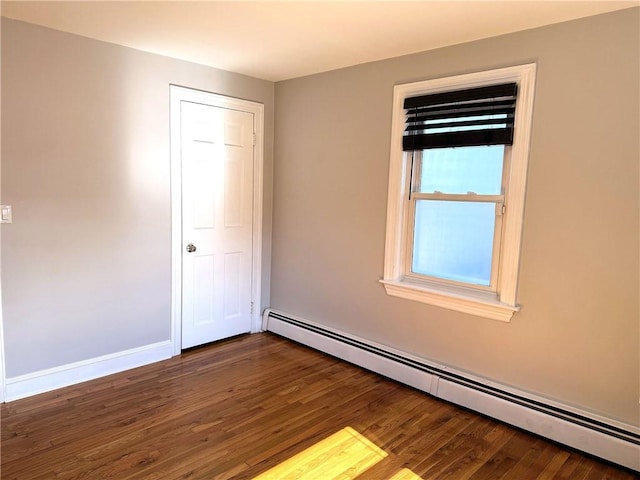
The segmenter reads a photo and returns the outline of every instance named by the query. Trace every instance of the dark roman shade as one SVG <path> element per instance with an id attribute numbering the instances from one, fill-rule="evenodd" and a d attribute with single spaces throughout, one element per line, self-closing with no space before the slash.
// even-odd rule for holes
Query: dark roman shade
<path id="1" fill-rule="evenodd" d="M 514 119 L 517 88 L 517 83 L 509 83 L 417 96 L 404 99 L 404 107 L 406 114 L 405 131 L 403 139 L 403 151 L 409 151 L 438 148 L 490 145 L 509 145 L 513 144 Z"/>

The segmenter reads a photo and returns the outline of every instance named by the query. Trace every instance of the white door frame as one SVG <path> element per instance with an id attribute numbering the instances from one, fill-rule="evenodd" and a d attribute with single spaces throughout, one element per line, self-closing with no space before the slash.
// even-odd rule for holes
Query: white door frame
<path id="1" fill-rule="evenodd" d="M 253 239 L 251 285 L 252 304 L 251 321 L 251 333 L 261 331 L 261 301 L 263 182 L 263 151 L 264 105 L 259 103 L 183 87 L 170 85 L 171 147 L 171 195 L 172 239 L 171 245 L 172 257 L 171 316 L 171 343 L 173 356 L 179 355 L 181 351 L 182 301 L 182 183 L 180 109 L 180 102 L 186 101 L 250 113 L 254 113 L 254 123 L 255 143 L 253 163 L 254 170 L 253 193 Z"/>
<path id="2" fill-rule="evenodd" d="M 6 392 L 6 376 L 5 353 L 4 330 L 3 303 L 2 301 L 1 276 L 2 269 L 0 260 L 0 403 L 5 402 L 7 397 Z M 0 259 L 2 249 L 1 232 L 0 234 Z"/>
<path id="3" fill-rule="evenodd" d="M 5 362 L 4 345 L 4 323 L 2 311 L 2 305 L 1 292 L 0 295 L 0 403 L 5 402 L 7 397 L 6 392 Z"/>

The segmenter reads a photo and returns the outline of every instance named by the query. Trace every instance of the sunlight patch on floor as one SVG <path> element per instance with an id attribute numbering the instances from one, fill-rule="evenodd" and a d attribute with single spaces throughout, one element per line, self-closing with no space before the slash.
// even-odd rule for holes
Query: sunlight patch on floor
<path id="1" fill-rule="evenodd" d="M 254 480 L 330 480 L 334 479 L 349 480 L 354 479 L 371 467 L 386 458 L 388 454 L 351 427 L 346 427 L 341 430 L 254 478 Z M 419 476 L 405 467 L 388 480 L 421 480 Z"/>
<path id="2" fill-rule="evenodd" d="M 388 480 L 422 480 L 422 478 L 409 469 L 407 468 L 403 468 L 397 473 L 392 477 Z"/>

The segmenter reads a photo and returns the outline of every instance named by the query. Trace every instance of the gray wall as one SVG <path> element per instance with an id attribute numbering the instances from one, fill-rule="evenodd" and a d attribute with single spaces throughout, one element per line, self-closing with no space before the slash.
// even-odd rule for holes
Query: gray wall
<path id="1" fill-rule="evenodd" d="M 639 423 L 639 178 L 639 12 L 638 8 L 276 83 L 276 111 L 272 288 L 271 307 L 504 383 L 631 424 Z M 518 295 L 522 310 L 507 324 L 388 296 L 379 282 L 383 269 L 392 96 L 392 85 L 537 61 L 538 71 Z"/>
<path id="2" fill-rule="evenodd" d="M 14 205 L 14 224 L 2 226 L 2 289 L 7 377 L 12 377 L 170 339 L 171 255 L 169 126 L 169 84 L 176 84 L 264 103 L 265 107 L 264 232 L 264 304 L 268 305 L 269 285 L 273 155 L 273 83 L 2 18 L 2 203 Z"/>

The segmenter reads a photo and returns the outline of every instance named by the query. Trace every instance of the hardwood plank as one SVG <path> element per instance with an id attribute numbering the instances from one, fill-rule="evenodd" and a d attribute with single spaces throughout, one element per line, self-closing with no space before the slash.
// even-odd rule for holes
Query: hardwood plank
<path id="1" fill-rule="evenodd" d="M 7 404 L 1 405 L 1 478 L 8 480 L 61 480 L 84 479 L 150 480 L 255 478 L 348 426 L 389 455 L 360 475 L 361 479 L 508 479 L 527 480 L 552 478 L 578 480 L 637 478 L 630 472 L 474 413 L 271 334 L 245 335 L 190 351 L 169 360 Z"/>

